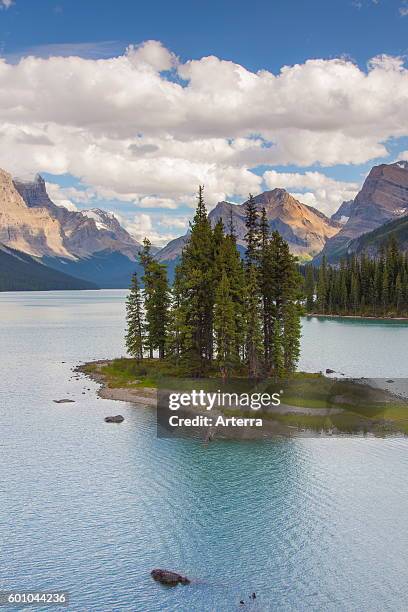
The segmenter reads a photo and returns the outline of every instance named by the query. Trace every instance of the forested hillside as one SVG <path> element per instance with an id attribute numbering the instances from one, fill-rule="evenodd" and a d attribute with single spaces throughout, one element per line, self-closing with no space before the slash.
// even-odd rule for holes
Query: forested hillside
<path id="1" fill-rule="evenodd" d="M 30 256 L 0 244 L 0 291 L 24 291 L 35 290 L 39 291 L 48 290 L 87 289 L 98 289 L 95 284 L 75 278 L 64 273 L 52 269 L 38 262 Z"/>

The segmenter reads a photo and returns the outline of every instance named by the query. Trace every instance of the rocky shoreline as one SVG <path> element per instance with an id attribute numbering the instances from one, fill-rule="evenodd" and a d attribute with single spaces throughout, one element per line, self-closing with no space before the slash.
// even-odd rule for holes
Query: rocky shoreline
<path id="1" fill-rule="evenodd" d="M 374 419 L 367 421 L 356 421 L 357 430 L 351 432 L 341 430 L 331 423 L 332 417 L 347 415 L 348 411 L 340 407 L 317 408 L 302 406 L 296 406 L 282 403 L 278 406 L 272 406 L 268 408 L 267 418 L 264 414 L 258 416 L 263 420 L 262 427 L 248 427 L 238 428 L 230 425 L 219 427 L 198 426 L 178 429 L 177 435 L 195 435 L 207 441 L 214 439 L 253 440 L 271 438 L 279 436 L 290 437 L 314 437 L 342 435 L 386 435 L 397 431 L 392 432 L 390 427 L 392 422 L 385 419 Z M 98 396 L 104 399 L 126 402 L 141 408 L 157 409 L 157 389 L 149 387 L 123 387 L 109 386 L 101 369 L 111 363 L 108 359 L 83 364 L 77 367 L 76 371 L 89 377 L 100 385 L 97 392 Z M 208 417 L 208 413 L 192 408 L 187 408 L 177 413 L 182 417 Z M 302 421 L 319 417 L 323 424 L 320 429 L 312 426 L 308 427 L 307 423 L 296 423 L 296 416 Z M 211 415 L 216 419 L 223 414 L 220 410 L 213 409 Z M 91 365 L 93 371 L 88 371 Z"/>

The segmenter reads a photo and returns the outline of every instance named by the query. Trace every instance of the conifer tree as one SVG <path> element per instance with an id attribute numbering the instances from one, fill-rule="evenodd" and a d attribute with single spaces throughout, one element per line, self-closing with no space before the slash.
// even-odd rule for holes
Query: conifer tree
<path id="1" fill-rule="evenodd" d="M 309 265 L 306 269 L 305 287 L 306 305 L 306 311 L 309 313 L 313 312 L 314 304 L 315 284 L 313 271 L 313 267 Z"/>
<path id="2" fill-rule="evenodd" d="M 214 296 L 214 255 L 213 234 L 204 202 L 203 187 L 200 186 L 197 201 L 197 207 L 193 221 L 190 225 L 190 234 L 189 239 L 183 250 L 180 263 L 177 270 L 179 289 L 179 295 L 181 303 L 179 311 L 182 315 L 182 326 L 186 332 L 182 336 L 181 352 L 188 359 L 197 375 L 203 375 L 213 356 L 213 318 Z"/>
<path id="3" fill-rule="evenodd" d="M 319 269 L 318 277 L 317 290 L 317 300 L 319 309 L 323 314 L 326 312 L 327 300 L 327 267 L 326 258 L 327 257 L 323 256 L 321 265 Z"/>
<path id="4" fill-rule="evenodd" d="M 262 373 L 262 359 L 261 361 L 262 347 L 261 312 L 258 279 L 257 271 L 254 264 L 249 264 L 246 270 L 246 289 L 245 293 L 246 297 L 245 310 L 246 316 L 245 327 L 246 331 L 245 348 L 246 359 L 248 366 L 249 377 L 256 379 L 260 377 Z"/>
<path id="5" fill-rule="evenodd" d="M 271 259 L 274 255 L 271 251 L 270 230 L 265 208 L 263 207 L 261 212 L 261 216 L 259 225 L 258 260 L 258 266 L 259 284 L 261 297 L 263 332 L 263 360 L 265 372 L 269 372 L 272 362 L 271 349 L 273 338 L 273 317 L 274 307 L 272 302 L 273 296 L 273 285 L 274 280 L 272 270 L 274 263 Z"/>
<path id="6" fill-rule="evenodd" d="M 234 305 L 230 289 L 230 285 L 226 271 L 223 268 L 221 278 L 215 293 L 214 330 L 215 335 L 217 360 L 224 382 L 231 372 L 233 365 L 237 363 L 236 346 L 236 323 L 235 318 Z"/>
<path id="7" fill-rule="evenodd" d="M 140 261 L 145 273 L 142 278 L 144 285 L 144 302 L 145 312 L 146 328 L 145 340 L 149 353 L 149 357 L 153 358 L 155 349 L 159 351 L 159 358 L 164 358 L 166 349 L 169 320 L 170 294 L 168 285 L 166 267 L 154 260 L 151 254 L 151 243 L 146 237 L 143 242 L 143 249 L 140 255 Z"/>
<path id="8" fill-rule="evenodd" d="M 272 352 L 277 360 L 272 365 L 275 372 L 280 376 L 283 372 L 288 376 L 295 370 L 300 352 L 300 318 L 301 310 L 300 306 L 301 292 L 301 282 L 296 263 L 296 258 L 290 253 L 288 245 L 283 239 L 279 233 L 275 231 L 272 235 L 271 243 L 274 265 L 272 271 L 274 279 L 274 293 L 272 297 L 275 307 L 274 320 L 274 334 Z"/>
<path id="9" fill-rule="evenodd" d="M 289 300 L 284 309 L 283 314 L 283 336 L 282 340 L 284 371 L 287 376 L 295 372 L 300 356 L 300 341 L 301 333 L 300 310 L 298 303 L 294 300 Z"/>
<path id="10" fill-rule="evenodd" d="M 408 299 L 408 258 L 401 253 L 395 240 L 393 238 L 389 243 L 382 245 L 377 256 L 371 259 L 366 254 L 352 255 L 340 261 L 340 265 L 327 266 L 324 261 L 318 272 L 318 295 L 317 308 L 320 313 L 348 314 L 377 316 L 395 312 L 402 314 L 407 314 Z M 321 299 L 324 294 L 326 299 Z"/>
<path id="11" fill-rule="evenodd" d="M 143 360 L 144 332 L 144 325 L 143 316 L 142 297 L 136 272 L 132 276 L 130 291 L 126 303 L 126 315 L 127 327 L 125 339 L 127 351 L 130 355 L 138 360 Z"/>
<path id="12" fill-rule="evenodd" d="M 223 271 L 226 273 L 230 288 L 230 292 L 234 310 L 235 342 L 235 354 L 240 357 L 244 357 L 245 333 L 245 277 L 243 263 L 236 245 L 236 239 L 233 232 L 223 237 L 220 247 L 217 252 L 214 262 L 214 267 L 216 272 L 215 277 L 219 281 Z"/>
<path id="13" fill-rule="evenodd" d="M 248 200 L 245 204 L 245 218 L 246 232 L 245 236 L 246 248 L 245 258 L 247 266 L 252 265 L 250 264 L 256 265 L 257 261 L 260 238 L 259 217 L 255 201 L 251 193 Z"/>
<path id="14" fill-rule="evenodd" d="M 261 359 L 262 349 L 261 306 L 261 298 L 258 269 L 259 261 L 259 232 L 258 213 L 253 196 L 250 194 L 249 198 L 245 205 L 246 244 L 245 263 L 245 290 L 246 302 L 245 306 L 246 320 L 245 329 L 246 329 L 245 352 L 250 378 L 258 378 L 262 372 L 262 363 Z"/>

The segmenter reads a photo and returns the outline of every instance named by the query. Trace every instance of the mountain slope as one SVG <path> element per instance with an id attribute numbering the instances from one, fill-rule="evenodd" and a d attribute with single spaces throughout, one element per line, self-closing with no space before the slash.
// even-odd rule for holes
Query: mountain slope
<path id="1" fill-rule="evenodd" d="M 399 247 L 403 252 L 408 252 L 408 215 L 389 222 L 372 231 L 361 236 L 351 241 L 348 245 L 347 250 L 347 254 L 356 253 L 356 254 L 365 253 L 370 257 L 374 257 L 378 255 L 382 246 L 386 245 L 391 238 L 396 238 Z"/>
<path id="2" fill-rule="evenodd" d="M 350 216 L 347 222 L 339 232 L 327 242 L 322 251 L 315 259 L 316 264 L 320 262 L 323 255 L 327 257 L 328 261 L 336 261 L 347 253 L 349 243 L 363 234 L 370 232 L 390 221 L 400 218 L 408 213 L 408 162 L 397 162 L 393 164 L 383 164 L 373 167 L 350 208 Z"/>
<path id="3" fill-rule="evenodd" d="M 109 289 L 114 288 L 118 289 L 123 288 L 129 288 L 132 274 L 136 271 L 141 279 L 143 271 L 139 263 L 128 258 L 120 252 L 116 251 L 105 250 L 94 253 L 91 257 L 83 258 L 74 261 L 62 258 L 42 258 L 45 264 L 57 270 L 62 271 L 81 279 L 94 282 L 100 287 Z"/>
<path id="4" fill-rule="evenodd" d="M 307 258 L 320 252 L 327 240 L 336 234 L 341 226 L 337 221 L 332 221 L 319 211 L 298 201 L 283 189 L 275 189 L 257 195 L 254 199 L 259 211 L 264 207 L 269 221 L 270 229 L 279 231 L 289 245 L 291 252 L 303 258 Z M 237 239 L 238 246 L 242 248 L 245 246 L 245 203 L 239 205 L 223 201 L 218 203 L 214 209 L 209 213 L 209 218 L 213 227 L 220 218 L 227 230 L 232 222 Z M 187 234 L 172 241 L 157 254 L 157 260 L 164 262 L 171 262 L 179 257 L 188 236 Z"/>
<path id="5" fill-rule="evenodd" d="M 69 276 L 69 275 L 50 268 L 35 260 L 29 255 L 7 247 L 0 244 L 0 291 L 56 290 L 79 289 L 95 289 L 99 288 L 95 284 Z"/>
<path id="6" fill-rule="evenodd" d="M 70 257 L 70 254 L 65 245 L 59 222 L 50 213 L 46 207 L 40 206 L 33 210 L 29 209 L 20 194 L 16 189 L 10 174 L 0 169 L 0 242 L 6 245 L 34 256 L 51 255 Z"/>
<path id="7" fill-rule="evenodd" d="M 0 242 L 8 247 L 41 259 L 49 267 L 107 288 L 127 288 L 130 283 L 131 275 L 138 266 L 138 256 L 141 246 L 121 225 L 113 214 L 97 208 L 83 211 L 71 211 L 56 205 L 48 196 L 44 180 L 38 175 L 35 180 L 27 182 L 12 178 L 7 172 L 0 170 Z"/>
<path id="8" fill-rule="evenodd" d="M 338 210 L 331 216 L 331 220 L 336 221 L 344 225 L 349 219 L 354 208 L 354 200 L 350 200 L 348 201 L 343 201 Z"/>
<path id="9" fill-rule="evenodd" d="M 50 199 L 46 190 L 45 181 L 38 174 L 34 181 L 26 182 L 15 179 L 14 184 L 16 189 L 26 204 L 30 211 L 34 212 L 38 209 L 45 209 L 54 220 L 58 222 L 64 246 L 69 259 L 88 257 L 97 252 L 108 250 L 121 253 L 134 262 L 141 246 L 120 224 L 114 215 L 100 209 L 94 209 L 82 211 L 71 211 L 56 205 Z M 55 256 L 65 256 L 61 253 L 53 252 Z M 51 253 L 44 253 L 45 256 Z"/>

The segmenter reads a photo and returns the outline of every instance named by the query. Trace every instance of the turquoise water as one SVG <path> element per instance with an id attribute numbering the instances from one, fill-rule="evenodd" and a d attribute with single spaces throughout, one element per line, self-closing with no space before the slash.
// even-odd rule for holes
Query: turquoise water
<path id="1" fill-rule="evenodd" d="M 1 546 L 0 589 L 63 589 L 69 591 L 71 611 L 168 611 L 299 610 L 392 611 L 408 609 L 408 537 L 406 517 L 408 513 L 408 442 L 403 439 L 302 439 L 244 443 L 215 441 L 207 448 L 192 440 L 157 439 L 153 411 L 96 398 L 94 382 L 72 379 L 71 367 L 81 361 L 123 354 L 124 291 L 28 293 L 0 295 L 1 360 L 0 367 L 0 417 L 2 426 L 0 466 L 0 540 Z M 353 375 L 406 377 L 408 334 L 407 324 L 312 319 L 304 321 L 302 367 L 313 369 L 331 367 Z M 193 578 L 191 586 L 166 589 L 151 581 L 149 570 L 160 566 L 178 570 Z M 127 420 L 120 426 L 105 425 L 102 417 L 121 412 Z M 76 403 L 56 404 L 51 400 L 70 396 Z M 254 590 L 258 595 L 252 606 L 247 596 Z M 238 606 L 242 597 L 246 608 Z"/>

